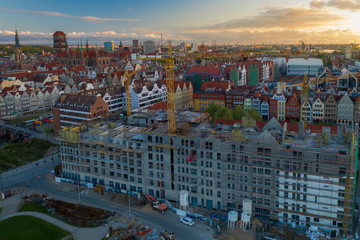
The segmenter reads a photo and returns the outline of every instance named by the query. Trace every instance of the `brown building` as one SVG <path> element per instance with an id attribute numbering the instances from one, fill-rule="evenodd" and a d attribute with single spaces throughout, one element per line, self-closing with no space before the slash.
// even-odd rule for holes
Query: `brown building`
<path id="1" fill-rule="evenodd" d="M 103 64 L 110 64 L 110 53 L 106 52 L 102 50 L 94 49 L 89 49 L 88 45 L 87 43 L 85 49 L 79 46 L 77 50 L 73 49 L 69 49 L 66 38 L 66 34 L 61 31 L 58 31 L 53 34 L 54 48 L 54 58 L 55 62 L 66 65 L 70 66 L 74 65 L 78 65 L 95 66 Z"/>
<path id="2" fill-rule="evenodd" d="M 274 116 L 277 120 L 277 108 L 278 110 L 277 103 L 277 99 L 269 99 L 269 119 L 272 119 Z"/>
<path id="3" fill-rule="evenodd" d="M 57 53 L 61 52 L 65 52 L 67 47 L 66 34 L 64 32 L 60 31 L 56 31 L 53 35 L 54 48 L 54 52 Z"/>
<path id="4" fill-rule="evenodd" d="M 54 131 L 57 134 L 63 128 L 75 125 L 78 125 L 84 122 L 90 121 L 109 116 L 108 104 L 103 100 L 100 94 L 96 96 L 92 96 L 71 94 L 64 94 L 59 97 L 57 101 L 53 107 Z"/>
<path id="5" fill-rule="evenodd" d="M 358 96 L 354 99 L 354 121 L 356 125 L 356 123 L 359 124 L 360 122 L 360 95 Z"/>
<path id="6" fill-rule="evenodd" d="M 300 102 L 298 97 L 296 93 L 294 93 L 288 100 L 286 103 L 286 110 L 285 117 L 286 115 L 286 120 L 289 120 L 300 121 Z"/>
<path id="7" fill-rule="evenodd" d="M 326 97 L 324 104 L 324 122 L 329 124 L 333 124 L 336 123 L 337 119 L 337 101 L 334 95 L 332 94 L 331 94 L 327 96 Z"/>

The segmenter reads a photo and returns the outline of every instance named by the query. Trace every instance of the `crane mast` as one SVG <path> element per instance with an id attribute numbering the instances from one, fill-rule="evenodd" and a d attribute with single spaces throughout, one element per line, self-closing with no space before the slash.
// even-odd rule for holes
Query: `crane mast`
<path id="1" fill-rule="evenodd" d="M 168 129 L 168 133 L 172 134 L 176 133 L 175 109 L 175 103 L 174 82 L 174 60 L 172 54 L 171 40 L 170 42 L 169 40 L 169 46 L 167 55 L 168 55 L 165 61 L 166 76 L 167 96 L 167 109 Z"/>

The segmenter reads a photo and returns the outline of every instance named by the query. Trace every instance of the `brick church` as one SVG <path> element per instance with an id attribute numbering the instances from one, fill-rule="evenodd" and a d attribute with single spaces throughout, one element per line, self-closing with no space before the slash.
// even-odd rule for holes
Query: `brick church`
<path id="1" fill-rule="evenodd" d="M 69 49 L 66 38 L 66 34 L 61 31 L 57 31 L 53 34 L 54 48 L 54 58 L 55 62 L 69 66 L 76 65 L 95 66 L 103 64 L 110 64 L 110 53 L 99 50 L 97 48 L 93 49 L 89 49 L 88 43 L 86 43 L 86 48 L 85 46 L 84 50 L 82 45 L 77 48 L 77 50 L 73 49 Z"/>

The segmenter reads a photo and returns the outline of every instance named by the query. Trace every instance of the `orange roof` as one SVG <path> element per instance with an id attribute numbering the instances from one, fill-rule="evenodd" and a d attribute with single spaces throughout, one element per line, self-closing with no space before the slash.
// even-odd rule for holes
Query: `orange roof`
<path id="1" fill-rule="evenodd" d="M 220 75 L 221 71 L 221 67 L 207 66 L 193 66 L 188 69 L 187 74 L 207 74 Z"/>
<path id="2" fill-rule="evenodd" d="M 203 83 L 200 90 L 215 89 L 215 91 L 225 91 L 229 86 L 229 82 L 225 81 L 211 81 L 207 82 L 203 82 Z"/>
<path id="3" fill-rule="evenodd" d="M 167 103 L 165 102 L 160 102 L 153 104 L 154 105 L 148 107 L 147 109 L 154 110 L 166 110 L 167 108 Z"/>

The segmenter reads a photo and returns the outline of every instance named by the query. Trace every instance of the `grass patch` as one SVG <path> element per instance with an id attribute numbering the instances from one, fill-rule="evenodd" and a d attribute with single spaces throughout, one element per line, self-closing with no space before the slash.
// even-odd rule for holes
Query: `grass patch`
<path id="1" fill-rule="evenodd" d="M 19 210 L 19 212 L 23 212 L 28 211 L 38 212 L 46 214 L 48 214 L 48 212 L 46 208 L 42 206 L 31 202 L 25 201 L 22 206 Z"/>
<path id="2" fill-rule="evenodd" d="M 9 121 L 14 124 L 17 124 L 25 122 L 29 120 L 33 120 L 37 119 L 40 115 L 39 113 L 39 115 L 35 115 L 21 118 L 11 119 Z"/>
<path id="3" fill-rule="evenodd" d="M 38 139 L 34 138 L 29 142 L 7 143 L 4 146 L 0 151 L 0 171 L 6 170 L 8 169 L 17 167 L 40 159 L 45 155 L 47 151 L 50 147 L 54 146 L 52 143 Z"/>
<path id="4" fill-rule="evenodd" d="M 70 233 L 64 230 L 41 219 L 35 217 L 29 216 L 16 216 L 7 219 L 0 222 L 0 231 L 2 240 L 18 240 L 22 239 L 33 240 L 55 240 L 60 239 L 70 234 Z"/>

